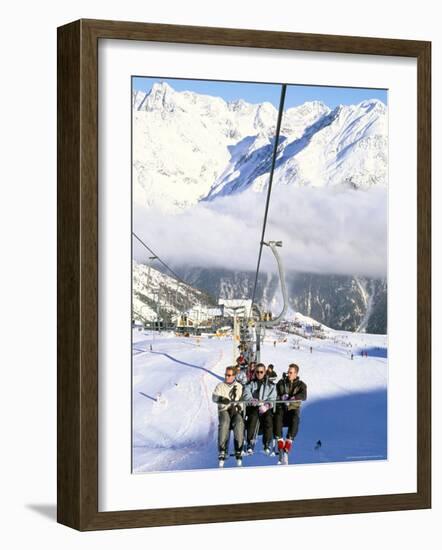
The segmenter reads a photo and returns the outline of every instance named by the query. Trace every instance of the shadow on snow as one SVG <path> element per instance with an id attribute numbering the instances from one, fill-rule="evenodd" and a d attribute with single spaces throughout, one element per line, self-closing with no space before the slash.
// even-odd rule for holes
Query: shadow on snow
<path id="1" fill-rule="evenodd" d="M 203 371 L 211 375 L 222 382 L 225 378 L 221 376 L 214 373 L 210 370 L 198 365 L 193 364 L 182 361 L 174 357 L 167 353 L 163 352 L 150 351 L 150 353 L 164 356 L 176 363 Z"/>
<path id="2" fill-rule="evenodd" d="M 145 393 L 140 391 L 141 392 L 137 392 L 141 395 L 155 402 L 157 401 L 157 399 Z"/>
<path id="3" fill-rule="evenodd" d="M 336 462 L 358 460 L 387 459 L 387 389 L 373 391 L 361 393 L 354 393 L 323 399 L 306 404 L 302 411 L 299 433 L 295 441 L 292 457 L 296 463 Z M 320 448 L 315 448 L 318 441 L 322 441 Z"/>
<path id="4" fill-rule="evenodd" d="M 376 460 L 387 460 L 387 389 L 381 389 L 375 391 L 348 394 L 306 402 L 301 412 L 299 431 L 289 458 L 291 464 L 306 464 Z M 169 445 L 167 449 L 178 452 L 174 467 L 170 467 L 170 454 L 168 460 L 151 471 L 205 469 L 217 467 L 216 434 L 208 446 L 207 440 L 194 441 L 194 452 L 189 454 L 183 461 L 180 455 L 188 443 L 181 445 L 177 440 L 174 445 Z M 278 457 L 267 457 L 262 451 L 262 445 L 260 436 L 254 455 L 244 457 L 243 467 L 270 466 L 276 465 Z M 228 459 L 225 467 L 236 467 L 233 459 Z M 233 450 L 233 435 L 231 434 L 229 448 Z M 150 448 L 150 453 L 155 452 L 154 448 Z M 201 369 L 195 365 L 186 365 Z M 320 440 L 321 446 L 317 445 Z"/>

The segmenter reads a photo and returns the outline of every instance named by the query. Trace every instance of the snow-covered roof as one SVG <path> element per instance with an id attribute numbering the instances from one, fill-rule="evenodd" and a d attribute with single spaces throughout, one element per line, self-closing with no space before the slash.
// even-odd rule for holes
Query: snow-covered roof
<path id="1" fill-rule="evenodd" d="M 244 312 L 242 312 L 237 310 L 237 314 L 241 315 L 245 312 L 245 315 L 250 316 L 251 309 L 252 305 L 252 300 L 246 299 L 247 300 L 241 299 L 219 299 L 218 304 L 224 306 L 224 314 L 227 316 L 233 316 L 236 308 L 244 307 Z"/>

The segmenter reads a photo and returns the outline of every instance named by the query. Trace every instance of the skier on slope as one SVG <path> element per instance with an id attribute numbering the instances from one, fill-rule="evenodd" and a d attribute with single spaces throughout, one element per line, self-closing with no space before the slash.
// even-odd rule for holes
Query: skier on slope
<path id="1" fill-rule="evenodd" d="M 293 363 L 289 365 L 287 374 L 276 384 L 277 395 L 277 399 L 287 402 L 277 404 L 274 416 L 274 434 L 277 441 L 278 450 L 280 455 L 280 459 L 287 463 L 288 455 L 292 447 L 292 443 L 297 434 L 299 426 L 301 402 L 307 400 L 307 385 L 298 377 L 299 371 L 299 366 Z M 285 442 L 282 436 L 283 428 L 285 425 L 288 427 Z"/>
<path id="2" fill-rule="evenodd" d="M 238 466 L 242 466 L 242 451 L 244 436 L 244 422 L 242 405 L 238 403 L 232 403 L 240 400 L 243 394 L 243 387 L 235 378 L 235 367 L 227 367 L 225 371 L 225 380 L 216 386 L 211 399 L 218 404 L 218 417 L 219 421 L 218 436 L 219 466 L 223 467 L 227 454 L 227 449 L 230 432 L 230 426 L 233 426 L 234 438 L 235 457 Z"/>
<path id="3" fill-rule="evenodd" d="M 266 377 L 266 368 L 264 364 L 260 363 L 256 366 L 255 372 L 255 378 L 245 385 L 243 399 L 249 402 L 246 409 L 247 423 L 247 452 L 252 455 L 258 432 L 258 421 L 261 425 L 263 430 L 263 444 L 265 453 L 270 455 L 271 451 L 270 445 L 273 437 L 273 418 L 272 401 L 276 399 L 276 387 L 274 383 Z"/>

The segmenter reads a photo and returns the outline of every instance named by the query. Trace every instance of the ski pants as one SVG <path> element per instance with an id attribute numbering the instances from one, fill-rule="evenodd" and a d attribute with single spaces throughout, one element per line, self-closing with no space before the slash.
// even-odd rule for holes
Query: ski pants
<path id="1" fill-rule="evenodd" d="M 231 416 L 228 411 L 220 411 L 218 414 L 219 419 L 218 438 L 218 442 L 219 452 L 227 453 L 227 447 L 229 439 L 230 427 L 232 426 L 234 437 L 234 442 L 235 452 L 238 453 L 242 450 L 244 437 L 244 420 L 242 414 L 236 413 Z"/>
<path id="2" fill-rule="evenodd" d="M 285 406 L 279 407 L 278 406 L 274 415 L 274 433 L 276 438 L 281 438 L 282 434 L 283 426 L 288 426 L 287 438 L 293 440 L 296 436 L 298 432 L 300 416 L 300 409 L 294 409 L 288 410 Z"/>
<path id="3" fill-rule="evenodd" d="M 264 414 L 260 415 L 257 407 L 251 406 L 246 408 L 247 422 L 247 442 L 248 444 L 257 439 L 258 432 L 257 427 L 258 420 L 262 428 L 263 438 L 263 443 L 264 447 L 270 446 L 273 438 L 273 410 L 271 409 L 267 410 Z"/>

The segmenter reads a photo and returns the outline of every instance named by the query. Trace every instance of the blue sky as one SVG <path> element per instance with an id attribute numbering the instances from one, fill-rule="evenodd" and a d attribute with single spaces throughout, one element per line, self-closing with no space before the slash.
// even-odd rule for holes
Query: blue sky
<path id="1" fill-rule="evenodd" d="M 154 82 L 166 82 L 177 91 L 192 91 L 203 94 L 220 97 L 227 101 L 242 99 L 250 103 L 261 103 L 265 101 L 271 102 L 275 107 L 279 107 L 281 88 L 279 84 L 231 82 L 161 78 L 133 77 L 133 89 L 149 92 Z M 302 104 L 307 101 L 318 100 L 333 108 L 340 104 L 355 104 L 367 99 L 378 99 L 387 104 L 387 90 L 367 88 L 351 88 L 324 86 L 288 85 L 284 109 Z"/>

